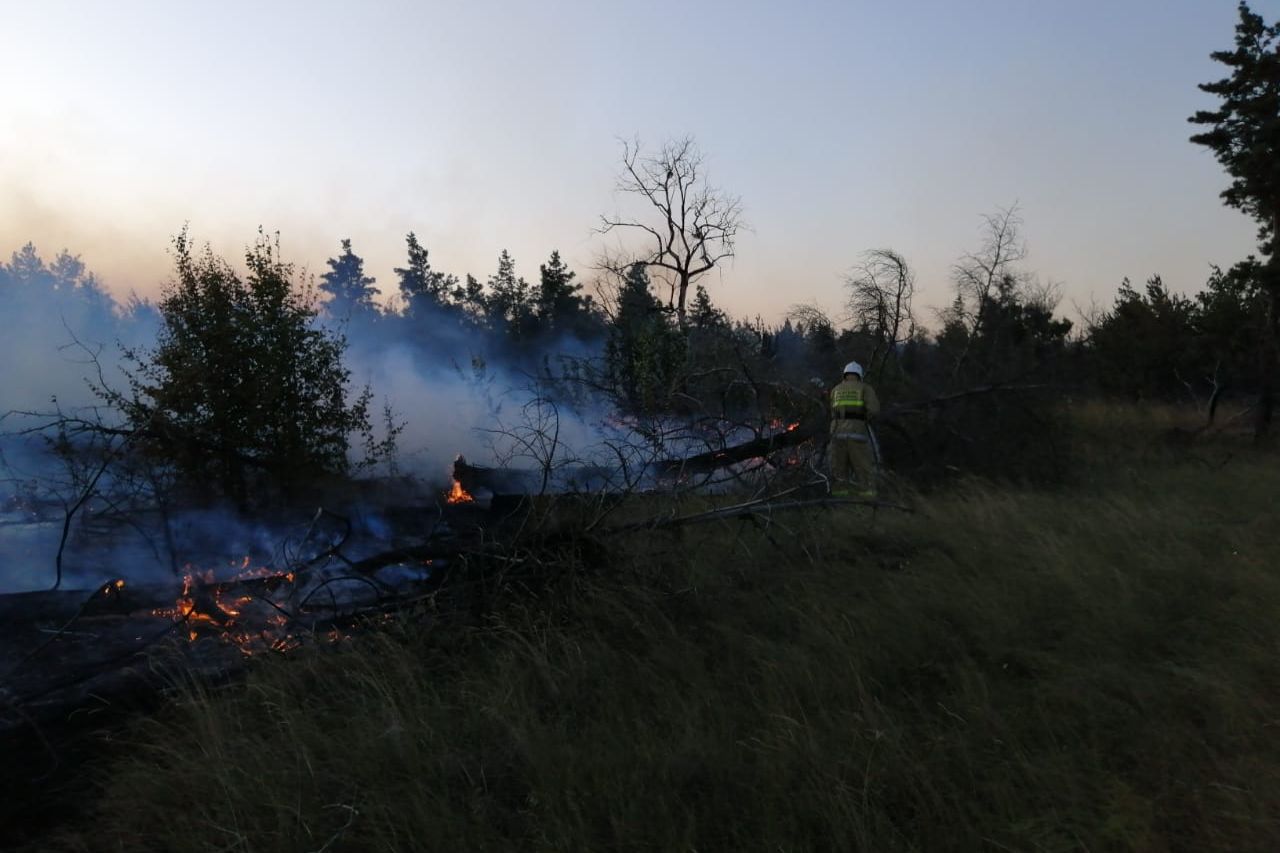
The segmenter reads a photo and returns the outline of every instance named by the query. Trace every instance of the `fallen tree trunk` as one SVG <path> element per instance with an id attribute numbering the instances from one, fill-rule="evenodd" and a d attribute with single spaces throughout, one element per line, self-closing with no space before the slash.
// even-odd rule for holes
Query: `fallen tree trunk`
<path id="1" fill-rule="evenodd" d="M 497 468 L 469 464 L 464 457 L 458 456 L 453 464 L 452 471 L 453 478 L 471 499 L 477 494 L 502 495 L 528 495 L 537 494 L 543 490 L 544 480 L 542 473 L 531 469 Z"/>
<path id="2" fill-rule="evenodd" d="M 620 492 L 628 490 L 620 470 L 604 466 L 581 464 L 559 465 L 549 469 L 498 467 L 489 467 L 470 464 L 460 455 L 454 462 L 452 470 L 453 478 L 469 497 L 474 499 L 480 496 L 500 498 L 549 494 L 594 494 L 613 491 Z"/>
<path id="3" fill-rule="evenodd" d="M 119 693 L 116 682 L 134 686 L 150 655 L 160 642 L 173 637 L 184 672 L 199 675 L 242 668 L 243 659 L 266 651 L 290 649 L 341 622 L 417 599 L 438 584 L 432 562 L 448 551 L 417 549 L 411 561 L 398 551 L 316 575 L 284 573 L 205 583 L 136 586 L 113 581 L 90 593 L 34 593 L 0 596 L 0 612 L 7 617 L 0 628 L 0 732 L 36 721 L 50 721 L 81 706 L 88 697 Z M 399 563 L 407 567 L 390 581 L 378 580 L 377 571 Z"/>
<path id="4" fill-rule="evenodd" d="M 774 453 L 796 447 L 810 440 L 826 441 L 829 422 L 823 418 L 800 423 L 795 428 L 738 444 L 680 459 L 668 459 L 656 464 L 657 471 L 666 475 L 705 474 L 733 465 L 768 456 Z M 990 394 L 1027 392 L 1046 389 L 1052 386 L 1040 384 L 990 384 L 943 395 L 926 400 L 887 407 L 872 423 L 901 430 L 901 421 L 908 416 L 922 414 L 978 396 Z"/>
<path id="5" fill-rule="evenodd" d="M 681 459 L 672 459 L 659 462 L 656 467 L 660 473 L 669 475 L 698 474 L 709 473 L 728 466 L 767 456 L 773 453 L 798 446 L 809 440 L 825 434 L 827 425 L 823 422 L 812 422 L 769 436 L 763 436 L 745 443 L 703 453 Z"/>

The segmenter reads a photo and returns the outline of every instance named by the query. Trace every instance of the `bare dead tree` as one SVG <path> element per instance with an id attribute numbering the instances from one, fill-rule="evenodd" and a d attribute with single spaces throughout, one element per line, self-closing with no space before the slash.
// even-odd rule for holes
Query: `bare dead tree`
<path id="1" fill-rule="evenodd" d="M 58 547 L 55 557 L 55 581 L 51 589 L 57 591 L 63 582 L 63 558 L 76 514 L 97 494 L 98 484 L 110 466 L 118 449 L 113 439 L 107 439 L 98 459 L 89 468 L 83 468 L 76 463 L 74 450 L 65 442 L 65 436 L 54 452 L 65 461 L 74 491 L 70 496 L 64 496 L 62 502 L 64 515 Z"/>
<path id="2" fill-rule="evenodd" d="M 595 264 L 596 275 L 591 282 L 597 304 L 610 322 L 616 322 L 620 306 L 621 295 L 627 278 L 629 268 L 636 262 L 632 255 L 621 249 L 604 248 L 596 257 Z"/>
<path id="3" fill-rule="evenodd" d="M 640 198 L 647 215 L 602 215 L 598 232 L 605 235 L 621 228 L 643 234 L 642 244 L 632 260 L 646 264 L 653 279 L 668 287 L 668 305 L 684 324 L 689 284 L 735 254 L 737 232 L 744 229 L 741 200 L 711 185 L 704 171 L 704 156 L 691 136 L 667 142 L 656 154 L 644 154 L 638 140 L 623 142 L 623 168 L 616 186 L 616 191 Z"/>
<path id="4" fill-rule="evenodd" d="M 912 310 L 915 275 L 905 258 L 893 249 L 872 249 L 864 253 L 860 262 L 845 279 L 848 292 L 847 307 L 851 320 L 873 336 L 876 343 L 867 369 L 878 380 L 890 358 L 896 354 L 899 346 L 909 339 L 914 329 Z"/>
<path id="5" fill-rule="evenodd" d="M 1052 314 L 1062 302 L 1063 286 L 1061 282 L 1050 279 L 1041 280 L 1038 276 L 1033 274 L 1022 280 L 1023 287 L 1022 299 L 1027 306 Z"/>
<path id="6" fill-rule="evenodd" d="M 983 327 L 988 315 L 988 308 L 1006 282 L 1017 280 L 1015 265 L 1027 256 L 1020 232 L 1022 222 L 1016 202 L 1012 207 L 998 209 L 996 213 L 984 215 L 983 244 L 976 253 L 965 254 L 953 267 L 952 276 L 957 295 L 954 311 L 956 320 L 963 324 L 967 333 L 965 345 L 953 366 L 953 377 L 958 375 Z"/>
<path id="7" fill-rule="evenodd" d="M 1221 377 L 1222 360 L 1218 359 L 1211 374 L 1202 377 L 1205 390 L 1203 396 L 1197 389 L 1197 383 L 1192 379 L 1184 378 L 1179 370 L 1174 369 L 1174 376 L 1184 388 L 1191 404 L 1207 419 L 1199 431 L 1205 430 L 1213 426 L 1221 396 L 1227 386 Z"/>
<path id="8" fill-rule="evenodd" d="M 807 330 L 820 327 L 825 327 L 835 330 L 835 325 L 831 318 L 821 306 L 811 303 L 798 303 L 789 307 L 786 313 L 786 318 Z"/>

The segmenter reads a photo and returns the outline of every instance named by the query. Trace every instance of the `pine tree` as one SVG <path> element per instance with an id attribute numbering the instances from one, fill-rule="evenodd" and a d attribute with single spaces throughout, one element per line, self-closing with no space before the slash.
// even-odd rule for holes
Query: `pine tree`
<path id="1" fill-rule="evenodd" d="M 611 382 L 621 402 L 632 411 L 648 413 L 659 411 L 667 405 L 685 358 L 685 337 L 670 321 L 669 314 L 651 292 L 649 278 L 644 264 L 638 263 L 630 267 L 619 295 L 617 311 L 606 348 L 606 361 Z"/>
<path id="2" fill-rule="evenodd" d="M 545 334 L 559 334 L 571 331 L 578 326 L 578 319 L 584 308 L 584 299 L 579 295 L 581 285 L 574 282 L 575 274 L 563 263 L 558 250 L 552 250 L 548 263 L 540 265 L 539 287 L 536 299 L 536 312 L 540 329 Z"/>
<path id="3" fill-rule="evenodd" d="M 89 334 L 95 342 L 101 343 L 103 338 L 114 337 L 117 303 L 79 258 L 65 250 L 61 251 L 50 264 L 46 264 L 32 243 L 28 243 L 18 252 L 13 253 L 9 264 L 0 264 L 0 297 L 6 304 L 0 306 L 5 319 L 21 323 L 24 314 L 29 322 L 36 316 L 55 319 L 56 328 L 47 331 L 63 339 L 68 328 L 76 335 Z M 33 332 L 28 324 L 27 333 Z"/>
<path id="4" fill-rule="evenodd" d="M 1195 303 L 1168 290 L 1159 274 L 1149 278 L 1143 291 L 1136 290 L 1126 277 L 1118 289 L 1113 309 L 1101 317 L 1089 331 L 1093 357 L 1099 362 L 1099 382 L 1105 390 L 1126 394 L 1136 399 L 1155 397 L 1169 399 L 1184 393 L 1180 378 L 1192 374 L 1197 322 Z"/>
<path id="5" fill-rule="evenodd" d="M 702 284 L 696 284 L 695 297 L 690 314 L 690 322 L 694 328 L 705 330 L 727 327 L 728 321 L 725 313 L 713 305 L 708 292 Z"/>
<path id="6" fill-rule="evenodd" d="M 453 283 L 452 296 L 454 304 L 463 310 L 473 323 L 482 323 L 488 315 L 488 300 L 484 290 L 484 285 L 471 274 L 467 274 L 464 283 Z"/>
<path id="7" fill-rule="evenodd" d="M 404 301 L 406 315 L 411 318 L 423 319 L 438 312 L 449 304 L 449 298 L 457 283 L 457 278 L 432 269 L 429 260 L 429 252 L 419 241 L 414 232 L 409 232 L 406 238 L 407 250 L 407 266 L 394 268 L 398 280 L 400 293 Z"/>
<path id="8" fill-rule="evenodd" d="M 9 278 L 15 285 L 33 285 L 44 276 L 47 270 L 43 260 L 38 253 L 33 243 L 29 242 L 17 252 L 12 253 L 8 268 Z"/>
<path id="9" fill-rule="evenodd" d="M 1191 141 L 1209 148 L 1233 180 L 1222 194 L 1225 203 L 1252 216 L 1259 223 L 1259 238 L 1268 261 L 1262 272 L 1267 295 L 1260 355 L 1260 377 L 1261 393 L 1254 436 L 1260 441 L 1268 435 L 1274 412 L 1280 366 L 1280 146 L 1280 23 L 1268 26 L 1260 16 L 1251 12 L 1246 2 L 1240 2 L 1234 50 L 1213 52 L 1212 58 L 1231 69 L 1231 75 L 1218 81 L 1199 85 L 1201 89 L 1222 99 L 1218 110 L 1200 110 L 1189 119 L 1192 123 L 1208 126 L 1208 130 L 1191 137 Z"/>
<path id="10" fill-rule="evenodd" d="M 340 319 L 372 318 L 378 311 L 373 299 L 380 291 L 375 287 L 376 279 L 364 275 L 363 259 L 353 253 L 350 239 L 341 239 L 342 250 L 339 257 L 326 260 L 330 271 L 321 276 L 320 289 L 330 296 L 325 310 L 332 317 Z"/>
<path id="11" fill-rule="evenodd" d="M 811 351 L 814 355 L 817 362 L 824 365 L 830 361 L 836 352 L 836 337 L 835 330 L 829 321 L 824 318 L 810 324 L 804 331 Z"/>
<path id="12" fill-rule="evenodd" d="M 528 283 L 522 278 L 515 276 L 514 261 L 505 248 L 499 256 L 498 271 L 489 279 L 486 306 L 490 328 L 494 330 L 502 330 L 514 340 L 525 340 L 532 336 L 535 319 L 534 308 Z"/>
<path id="13" fill-rule="evenodd" d="M 1197 340 L 1203 350 L 1196 378 L 1205 378 L 1214 385 L 1209 392 L 1220 391 L 1227 387 L 1257 386 L 1258 358 L 1262 337 L 1267 295 L 1263 287 L 1262 265 L 1252 255 L 1225 271 L 1214 266 L 1203 290 L 1196 297 L 1198 305 Z"/>

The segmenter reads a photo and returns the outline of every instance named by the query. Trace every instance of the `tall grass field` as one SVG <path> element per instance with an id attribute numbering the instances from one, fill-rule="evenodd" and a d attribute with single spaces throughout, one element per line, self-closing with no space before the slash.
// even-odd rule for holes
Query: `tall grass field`
<path id="1" fill-rule="evenodd" d="M 1187 439 L 1178 413 L 1085 407 L 1062 413 L 1073 425 L 1071 482 L 1051 488 L 965 481 L 926 495 L 900 494 L 914 514 L 844 506 L 781 514 L 767 526 L 740 520 L 617 535 L 565 557 L 564 580 L 540 592 L 510 593 L 475 620 L 405 620 L 324 651 L 265 661 L 244 682 L 217 689 L 188 684 L 167 710 L 130 728 L 91 770 L 102 793 L 91 814 L 42 845 L 42 849 L 148 851 L 762 851 L 1280 851 L 1280 460 L 1227 431 Z"/>

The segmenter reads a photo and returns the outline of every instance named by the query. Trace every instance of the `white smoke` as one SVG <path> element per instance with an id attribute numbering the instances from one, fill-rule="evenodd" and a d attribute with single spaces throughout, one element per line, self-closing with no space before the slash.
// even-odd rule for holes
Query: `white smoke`
<path id="1" fill-rule="evenodd" d="M 581 394 L 577 406 L 566 399 L 565 386 L 547 376 L 562 354 L 581 359 L 596 354 L 591 346 L 569 339 L 539 349 L 535 363 L 522 363 L 499 335 L 483 335 L 442 316 L 425 330 L 420 323 L 405 340 L 405 325 L 382 321 L 374 329 L 346 330 L 352 396 L 367 385 L 374 394 L 375 421 L 386 403 L 402 427 L 395 462 L 399 473 L 417 483 L 417 491 L 398 491 L 398 499 L 430 503 L 448 485 L 452 461 L 461 454 L 475 464 L 535 467 L 580 461 L 601 438 L 600 423 L 606 413 Z M 0 428 L 0 593 L 50 587 L 54 576 L 54 560 L 63 539 L 63 519 L 81 493 L 87 471 L 74 472 L 48 452 L 48 435 L 21 435 L 40 421 L 19 413 L 51 411 L 114 418 L 90 385 L 128 390 L 126 348 L 144 353 L 153 345 L 158 326 L 156 311 L 144 305 L 125 313 L 76 267 L 69 286 L 46 269 L 20 285 L 0 264 L 0 385 L 0 413 L 10 412 Z M 80 507 L 63 552 L 63 588 L 90 589 L 119 576 L 135 581 L 167 580 L 190 564 L 211 569 L 249 556 L 256 562 L 279 558 L 281 544 L 297 534 L 297 520 L 315 507 L 301 507 L 295 518 L 247 519 L 222 506 L 170 508 L 163 523 L 154 513 L 140 515 L 132 527 L 115 523 L 106 536 L 94 524 L 110 508 L 94 498 Z M 375 508 L 347 507 L 362 535 L 386 533 L 386 524 Z M 386 464 L 362 473 L 368 480 L 388 473 Z M 555 407 L 540 405 L 554 387 Z M 352 461 L 361 460 L 363 447 L 352 445 Z M 555 444 L 528 440 L 539 432 Z M 110 473 L 99 485 L 111 486 Z"/>

